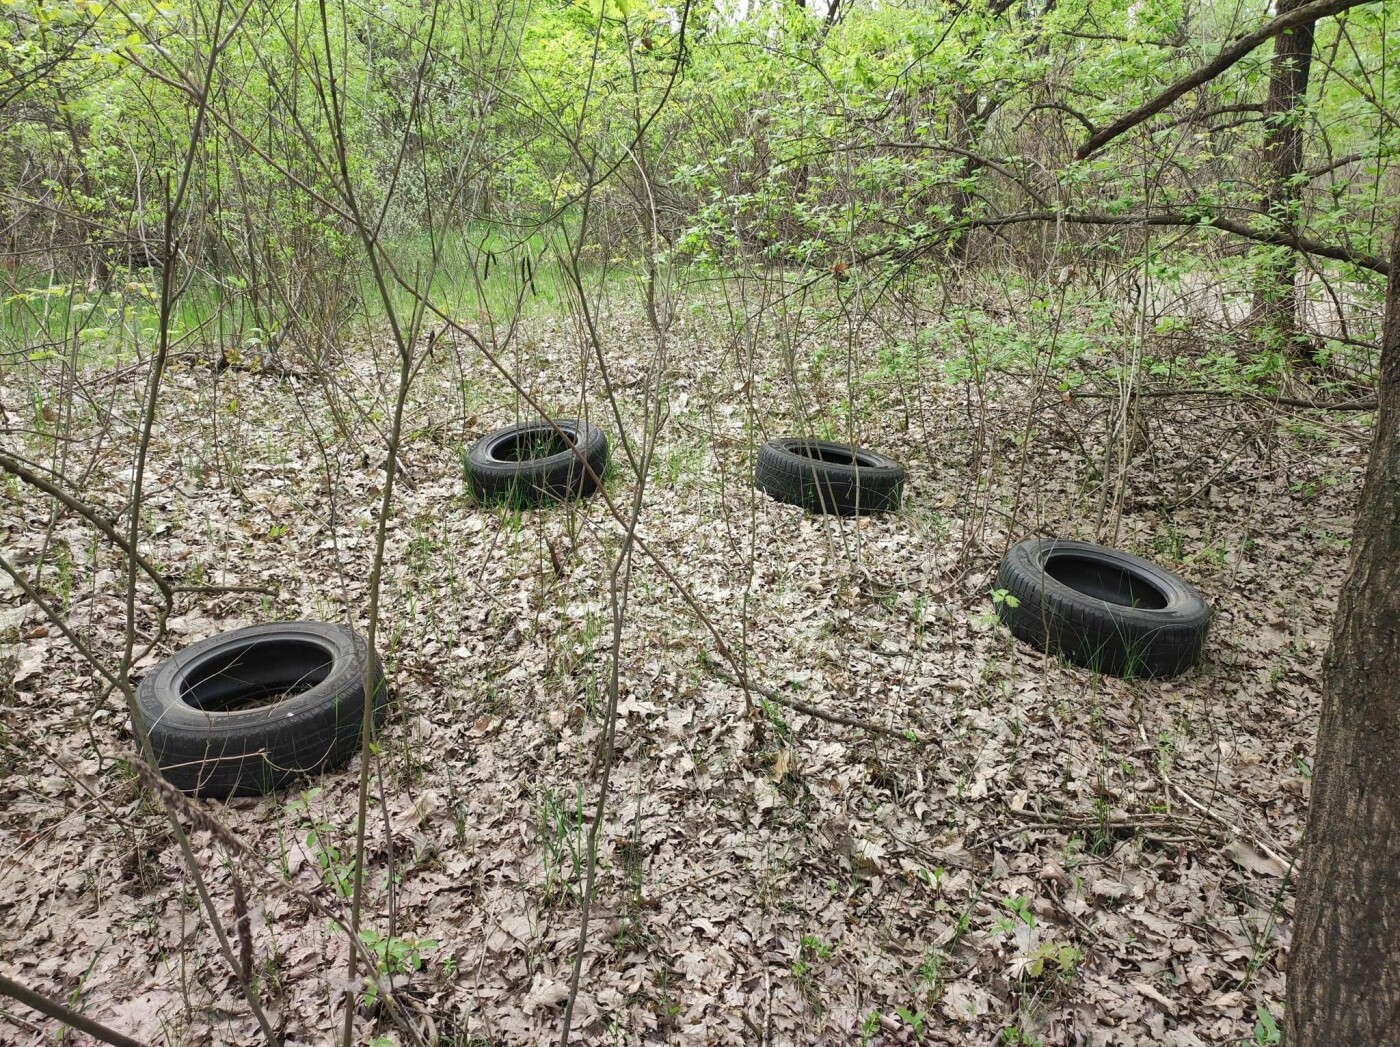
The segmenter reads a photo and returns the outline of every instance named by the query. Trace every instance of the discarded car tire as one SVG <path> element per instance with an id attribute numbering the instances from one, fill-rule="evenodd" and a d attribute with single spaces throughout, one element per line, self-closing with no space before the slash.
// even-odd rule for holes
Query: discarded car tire
<path id="1" fill-rule="evenodd" d="M 242 628 L 197 642 L 157 665 L 139 684 L 135 702 L 150 738 L 159 770 L 172 785 L 184 792 L 211 798 L 268 793 L 303 775 L 336 766 L 359 750 L 366 675 L 372 674 L 376 724 L 387 713 L 388 691 L 381 666 L 363 637 L 345 626 L 311 622 L 293 622 Z"/>
<path id="2" fill-rule="evenodd" d="M 871 451 L 828 441 L 811 440 L 799 437 L 770 440 L 759 449 L 755 471 L 755 485 L 779 501 L 801 506 L 815 513 L 853 515 L 899 509 L 905 474 L 904 467 L 892 459 Z"/>
<path id="3" fill-rule="evenodd" d="M 561 419 L 552 424 L 544 420 L 507 426 L 485 435 L 472 446 L 466 459 L 466 476 L 472 496 L 479 502 L 505 501 L 526 506 L 585 497 L 595 492 L 608 460 L 608 440 L 602 428 L 579 420 Z M 582 452 L 587 469 L 573 448 Z"/>
<path id="4" fill-rule="evenodd" d="M 1212 613 L 1200 593 L 1180 577 L 1140 557 L 1092 543 L 1057 539 L 1033 539 L 1016 544 L 1005 557 L 997 574 L 995 603 L 998 615 L 1015 636 L 1078 665 L 1116 676 L 1166 677 L 1181 673 L 1200 659 Z"/>

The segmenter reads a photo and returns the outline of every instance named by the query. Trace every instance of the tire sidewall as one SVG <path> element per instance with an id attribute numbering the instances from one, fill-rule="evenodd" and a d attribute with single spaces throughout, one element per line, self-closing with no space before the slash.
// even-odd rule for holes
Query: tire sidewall
<path id="1" fill-rule="evenodd" d="M 365 638 L 346 626 L 309 621 L 253 626 L 212 637 L 184 649 L 158 665 L 137 687 L 136 703 L 161 774 L 179 790 L 206 798 L 267 794 L 301 777 L 337 766 L 360 750 L 366 680 L 372 688 L 372 723 L 379 724 L 388 713 L 389 695 L 381 664 Z M 201 710 L 180 697 L 186 680 L 201 666 L 270 641 L 316 645 L 329 655 L 330 665 L 325 678 L 301 693 L 256 708 L 225 712 Z"/>
<path id="2" fill-rule="evenodd" d="M 856 446 L 799 437 L 772 439 L 759 448 L 754 474 L 755 485 L 779 501 L 799 506 L 813 513 L 843 516 L 896 511 L 901 504 L 905 471 L 901 464 L 886 456 Z M 797 452 L 798 447 L 831 452 L 854 458 L 856 464 L 848 465 Z"/>
<path id="3" fill-rule="evenodd" d="M 186 648 L 162 662 L 138 685 L 136 697 L 148 731 L 226 738 L 261 733 L 273 722 L 283 725 L 319 715 L 327 704 L 338 704 L 356 682 L 362 686 L 367 664 L 368 643 L 347 627 L 316 623 L 282 623 L 271 626 L 252 626 L 207 638 Z M 332 659 L 328 676 L 307 690 L 276 702 L 250 709 L 225 712 L 202 710 L 181 698 L 184 681 L 192 671 L 212 658 L 268 642 L 308 643 L 325 649 Z M 372 668 L 376 680 L 383 676 L 377 658 Z"/>
<path id="4" fill-rule="evenodd" d="M 600 484 L 607 460 L 608 448 L 606 433 L 598 426 L 576 419 L 558 419 L 553 422 L 542 420 L 512 424 L 488 433 L 473 444 L 467 455 L 467 476 L 473 495 L 479 499 L 516 493 L 531 496 L 529 500 L 541 500 L 551 496 L 565 498 L 592 494 Z M 508 459 L 498 457 L 496 451 L 507 442 L 531 436 L 556 436 L 561 433 L 574 444 L 573 448 L 536 458 Z"/>
<path id="5" fill-rule="evenodd" d="M 832 441 L 809 440 L 798 437 L 769 440 L 764 446 L 773 456 L 833 481 L 851 484 L 866 483 L 872 480 L 887 481 L 903 480 L 905 468 L 892 458 L 864 448 Z M 806 447 L 852 455 L 857 461 L 854 466 L 831 462 L 795 451 L 795 447 Z"/>
<path id="6" fill-rule="evenodd" d="M 1112 619 L 1147 629 L 1168 625 L 1175 626 L 1209 620 L 1210 612 L 1201 594 L 1181 577 L 1139 556 L 1093 543 L 1066 539 L 1037 539 L 1015 545 L 1006 558 L 1026 576 L 1033 577 L 1044 592 L 1057 596 L 1066 603 L 1075 603 L 1105 610 Z M 1143 579 L 1167 598 L 1166 606 L 1159 608 L 1134 607 L 1090 596 L 1058 580 L 1046 570 L 1050 558 L 1057 554 L 1068 554 L 1094 559 Z"/>
<path id="7" fill-rule="evenodd" d="M 1030 539 L 1011 548 L 997 572 L 996 587 L 1018 598 L 1015 607 L 1006 599 L 995 600 L 997 615 L 1015 636 L 1044 651 L 1062 656 L 1071 663 L 1110 675 L 1158 678 L 1177 675 L 1199 661 L 1213 616 L 1202 595 L 1182 578 L 1138 556 L 1091 543 L 1062 539 Z M 1057 580 L 1045 570 L 1054 554 L 1077 556 L 1129 574 L 1167 597 L 1163 608 L 1134 607 L 1091 595 Z"/>

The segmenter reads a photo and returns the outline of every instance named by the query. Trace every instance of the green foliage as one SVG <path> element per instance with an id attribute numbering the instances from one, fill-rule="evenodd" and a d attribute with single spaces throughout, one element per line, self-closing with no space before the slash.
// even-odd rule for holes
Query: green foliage
<path id="1" fill-rule="evenodd" d="M 1020 600 L 1008 590 L 1003 588 L 993 589 L 991 595 L 994 605 L 999 606 L 1005 605 L 1007 607 L 1013 609 L 1020 606 Z"/>
<path id="2" fill-rule="evenodd" d="M 967 222 L 1049 204 L 1123 217 L 1154 205 L 1232 214 L 1258 203 L 1246 163 L 1261 148 L 1260 122 L 1195 125 L 1156 141 L 1147 129 L 1082 162 L 1071 161 L 1070 146 L 1209 56 L 1219 40 L 1269 13 L 1262 0 L 1231 8 L 1093 0 L 1041 5 L 923 0 L 898 8 L 851 2 L 834 25 L 795 3 L 758 7 L 739 18 L 707 2 L 686 8 L 690 21 L 652 0 L 602 0 L 548 7 L 508 0 L 426 7 L 395 0 L 371 6 L 251 6 L 210 72 L 202 36 L 233 16 L 218 0 L 150 0 L 118 7 L 95 0 L 8 0 L 0 24 L 0 68 L 21 85 L 0 125 L 0 176 L 44 209 L 20 218 L 23 228 L 57 212 L 103 270 L 143 263 L 161 236 L 169 182 L 179 177 L 197 121 L 204 130 L 195 147 L 197 189 L 177 232 L 253 299 L 263 336 L 314 318 L 319 304 L 357 291 L 363 263 L 350 213 L 374 217 L 374 233 L 395 244 L 417 240 L 428 223 L 524 246 L 532 224 L 574 221 L 587 194 L 589 222 L 614 230 L 648 221 L 636 212 L 636 165 L 644 156 L 669 254 L 720 271 L 738 255 L 823 272 L 837 259 L 869 255 L 901 265 L 907 253 L 958 248 Z M 1364 162 L 1313 183 L 1305 218 L 1317 237 L 1375 249 L 1386 221 L 1367 201 L 1400 147 L 1392 100 L 1400 86 L 1395 0 L 1347 13 L 1347 46 L 1335 47 L 1342 20 L 1320 23 L 1316 46 L 1331 66 L 1301 119 L 1322 157 L 1356 153 Z M 1212 109 L 1258 103 L 1267 81 L 1263 62 L 1243 62 L 1203 90 Z M 1107 227 L 1092 248 L 1123 253 L 1128 234 Z M 209 112 L 200 117 L 196 86 L 209 73 Z M 1170 154 L 1169 172 L 1151 154 Z"/>
<path id="3" fill-rule="evenodd" d="M 927 1016 L 923 1010 L 901 1007 L 895 1007 L 895 1012 L 904 1023 L 910 1027 L 916 1041 L 921 1041 L 924 1027 Z"/>
<path id="4" fill-rule="evenodd" d="M 439 948 L 439 943 L 433 940 L 388 936 L 382 936 L 370 929 L 361 929 L 359 933 L 360 939 L 376 963 L 376 970 L 379 975 L 389 977 L 410 974 L 421 969 L 424 955 Z M 364 1003 L 366 1007 L 373 1007 L 377 1001 L 379 989 L 375 977 L 365 979 Z"/>
<path id="5" fill-rule="evenodd" d="M 1048 941 L 1041 944 L 1029 953 L 1022 969 L 1026 976 L 1033 979 L 1045 978 L 1055 980 L 1068 980 L 1078 968 L 1083 959 L 1082 951 L 1064 942 Z"/>
<path id="6" fill-rule="evenodd" d="M 1250 1043 L 1256 1047 L 1278 1044 L 1282 1042 L 1282 1035 L 1276 1020 L 1267 1006 L 1261 1004 L 1259 1008 Z"/>
<path id="7" fill-rule="evenodd" d="M 288 811 L 302 815 L 307 830 L 304 840 L 307 849 L 315 859 L 323 882 L 332 889 L 339 898 L 348 899 L 353 896 L 355 873 L 353 855 L 344 855 L 337 840 L 338 830 L 329 819 L 313 810 L 313 806 L 321 797 L 321 789 L 317 787 L 306 791 L 288 805 Z"/>
<path id="8" fill-rule="evenodd" d="M 1005 933 L 1011 933 L 1019 923 L 1030 929 L 1035 926 L 1035 919 L 1034 914 L 1031 910 L 1031 900 L 1020 896 L 1010 896 L 1002 900 L 1002 906 L 1011 916 L 1001 917 L 996 922 L 997 929 Z"/>
<path id="9" fill-rule="evenodd" d="M 546 788 L 540 797 L 536 814 L 536 832 L 544 857 L 544 891 L 551 896 L 575 896 L 581 891 L 587 856 L 586 823 L 582 786 L 576 788 L 572 796 L 564 796 Z"/>
<path id="10" fill-rule="evenodd" d="M 1167 210 L 1193 221 L 1239 215 L 1266 231 L 1280 216 L 1259 213 L 1263 124 L 1254 116 L 1267 87 L 1267 47 L 1201 88 L 1193 112 L 1180 105 L 1082 161 L 1072 155 L 1084 138 L 1214 54 L 1221 40 L 1269 15 L 1263 0 L 1233 6 L 1081 0 L 1052 4 L 917 0 L 901 6 L 845 3 L 833 24 L 799 4 L 760 5 L 742 14 L 707 1 L 678 10 L 651 0 L 601 0 L 543 7 L 518 0 L 307 7 L 280 0 L 246 9 L 210 69 L 207 36 L 235 16 L 220 0 L 149 0 L 118 6 L 95 0 L 7 0 L 0 12 L 0 80 L 12 83 L 0 103 L 0 182 L 12 188 L 0 226 L 34 271 L 0 288 L 0 299 L 81 286 L 96 311 L 82 337 L 102 341 L 117 320 L 110 297 L 131 284 L 149 287 L 172 260 L 202 277 L 235 344 L 273 351 L 288 343 L 317 358 L 336 351 L 351 313 L 411 310 L 419 293 L 456 318 L 513 313 L 535 299 L 561 309 L 571 294 L 556 262 L 561 257 L 647 259 L 655 236 L 658 258 L 723 275 L 738 264 L 789 269 L 793 280 L 839 301 L 916 262 L 971 258 L 990 245 L 1030 271 L 1063 254 L 1093 266 L 1132 261 L 1156 287 L 1181 285 L 1205 256 L 1242 289 L 1289 258 L 1287 247 L 1257 245 L 1231 261 L 1215 257 L 1232 235 L 1202 226 L 1154 253 L 1139 226 L 1015 222 L 977 231 L 1023 212 L 1133 218 Z M 1400 150 L 1398 0 L 1385 0 L 1318 23 L 1315 89 L 1293 119 L 1304 131 L 1310 167 L 1294 217 L 1312 239 L 1378 254 L 1395 202 L 1378 197 Z M 1026 283 L 1036 323 L 965 305 L 947 310 L 919 336 L 880 349 L 878 371 L 901 381 L 937 366 L 951 385 L 1033 365 L 1070 392 L 1133 338 L 1099 296 Z M 1206 366 L 1265 387 L 1277 382 L 1294 347 L 1285 343 L 1231 362 L 1227 346 L 1205 354 Z M 192 185 L 178 214 L 170 214 L 171 193 L 189 164 Z M 1360 307 L 1376 299 L 1380 282 L 1366 278 L 1350 291 Z M 1352 280 L 1356 271 L 1328 262 L 1330 275 Z"/>

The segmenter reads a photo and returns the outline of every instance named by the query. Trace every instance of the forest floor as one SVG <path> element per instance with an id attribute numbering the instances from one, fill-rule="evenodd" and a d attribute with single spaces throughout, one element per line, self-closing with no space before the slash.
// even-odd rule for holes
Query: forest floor
<path id="1" fill-rule="evenodd" d="M 751 718 L 700 620 L 649 557 L 636 553 L 620 642 L 617 747 L 574 1024 L 577 1043 L 1201 1044 L 1274 1042 L 1293 903 L 1289 875 L 1305 812 L 1322 664 L 1365 459 L 1368 416 L 1296 411 L 1232 396 L 1145 398 L 1130 437 L 1114 427 L 1117 399 L 1062 394 L 1036 370 L 962 374 L 938 360 L 901 364 L 888 328 L 814 329 L 791 359 L 725 327 L 703 303 L 674 326 L 660 390 L 665 404 L 638 531 L 768 689 L 918 739 L 916 743 L 768 704 Z M 462 451 L 475 436 L 517 418 L 517 398 L 468 345 L 444 336 L 412 388 L 389 542 L 378 646 L 397 697 L 378 752 L 366 872 L 367 927 L 398 942 L 403 1000 L 426 1037 L 454 1044 L 535 1044 L 557 1039 L 579 933 L 583 854 L 594 801 L 613 642 L 609 577 L 623 534 L 601 499 L 535 512 L 475 507 L 463 492 Z M 0 965 L 11 976 L 137 1038 L 171 1044 L 254 1043 L 260 1036 L 206 928 L 167 823 L 122 759 L 132 744 L 125 707 L 17 588 L 0 588 L 4 720 L 0 727 Z M 277 594 L 182 595 L 165 640 L 136 670 L 210 633 L 281 618 L 350 619 L 363 628 L 395 362 L 384 348 L 351 353 L 324 378 L 214 369 L 198 358 L 173 365 L 154 437 L 143 514 L 150 558 L 187 582 L 273 587 Z M 1038 533 L 1107 541 L 1155 559 L 1197 585 L 1217 611 L 1203 665 L 1172 681 L 1117 680 L 1066 666 L 1014 641 L 996 622 L 988 589 L 1007 545 Z M 258 991 L 290 1043 L 328 1044 L 338 1032 L 348 944 L 323 913 L 349 910 L 335 888 L 353 858 L 358 760 L 295 791 L 202 806 L 252 850 L 236 863 L 249 899 Z M 909 473 L 902 512 L 857 520 L 814 517 L 753 490 L 751 461 L 761 440 L 803 429 L 803 419 L 903 460 Z M 46 548 L 45 588 L 100 654 L 119 653 L 126 617 L 121 561 L 78 521 L 11 482 L 0 487 L 6 554 L 30 564 Z M 125 499 L 143 384 L 126 372 L 82 372 L 70 440 L 26 449 L 78 476 L 89 499 L 115 515 Z M 600 376 L 563 319 L 528 318 L 504 354 L 509 367 L 563 417 L 586 412 L 613 436 L 612 499 L 625 513 L 637 489 Z M 639 439 L 655 342 L 639 314 L 615 309 L 603 326 L 610 384 L 629 437 Z M 226 928 L 234 924 L 233 864 L 214 834 L 192 835 Z M 59 1026 L 5 1001 L 0 1041 L 51 1044 Z M 68 402 L 13 373 L 0 390 L 5 406 Z M 381 1011 L 361 1008 L 354 1041 L 405 1042 Z"/>

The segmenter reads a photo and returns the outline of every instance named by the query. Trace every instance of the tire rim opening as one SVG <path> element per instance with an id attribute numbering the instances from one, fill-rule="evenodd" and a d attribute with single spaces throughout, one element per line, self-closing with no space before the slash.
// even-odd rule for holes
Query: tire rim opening
<path id="1" fill-rule="evenodd" d="M 815 445 L 798 444 L 791 448 L 793 453 L 825 463 L 850 466 L 872 464 L 860 460 L 858 456 L 849 451 Z"/>
<path id="2" fill-rule="evenodd" d="M 521 462 L 549 457 L 570 451 L 569 445 L 561 435 L 551 430 L 534 431 L 517 433 L 493 447 L 491 453 L 492 458 L 500 461 Z"/>
<path id="3" fill-rule="evenodd" d="M 1052 553 L 1046 560 L 1045 573 L 1065 585 L 1089 597 L 1122 606 L 1150 610 L 1163 610 L 1167 605 L 1167 597 L 1159 588 L 1147 579 L 1130 571 L 1095 559 L 1069 554 Z"/>
<path id="4" fill-rule="evenodd" d="M 178 693 L 183 702 L 204 712 L 226 713 L 269 706 L 311 689 L 329 676 L 333 662 L 332 652 L 316 644 L 301 640 L 263 641 L 253 646 L 217 653 L 192 665 L 186 671 Z"/>

